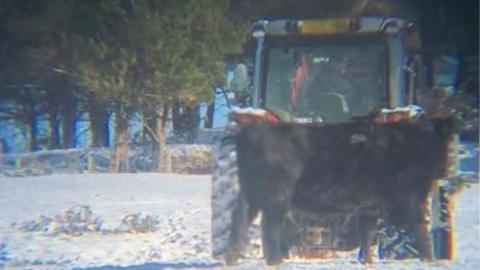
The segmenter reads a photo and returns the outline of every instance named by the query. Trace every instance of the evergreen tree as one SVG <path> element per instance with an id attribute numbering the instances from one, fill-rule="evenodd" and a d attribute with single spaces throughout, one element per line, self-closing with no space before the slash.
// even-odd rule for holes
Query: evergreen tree
<path id="1" fill-rule="evenodd" d="M 246 35 L 244 27 L 238 27 L 228 18 L 228 6 L 225 1 L 215 0 L 198 1 L 103 1 L 96 17 L 100 17 L 98 31 L 92 35 L 82 35 L 72 44 L 82 57 L 75 69 L 76 76 L 89 89 L 113 101 L 116 123 L 116 138 L 114 154 L 114 160 L 125 160 L 127 151 L 128 121 L 137 108 L 142 108 L 151 119 L 144 123 L 149 125 L 150 135 L 156 144 L 154 166 L 159 169 L 160 158 L 165 140 L 165 122 L 169 111 L 175 103 L 180 101 L 187 104 L 192 104 L 202 99 L 208 99 L 212 85 L 223 82 L 224 58 L 227 54 L 239 51 Z M 119 161 L 114 164 L 126 164 L 126 161 Z"/>

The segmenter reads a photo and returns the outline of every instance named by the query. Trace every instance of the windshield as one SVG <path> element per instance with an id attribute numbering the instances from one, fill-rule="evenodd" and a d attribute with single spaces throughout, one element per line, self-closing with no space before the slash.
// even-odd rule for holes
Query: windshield
<path id="1" fill-rule="evenodd" d="M 267 58 L 267 69 L 265 107 L 275 112 L 287 114 L 292 117 L 317 119 L 317 121 L 336 122 L 345 121 L 354 116 L 363 116 L 384 104 L 386 97 L 385 84 L 385 46 L 378 42 L 363 42 L 354 44 L 353 43 L 327 44 L 317 46 L 297 46 L 293 45 L 283 46 L 271 46 Z"/>

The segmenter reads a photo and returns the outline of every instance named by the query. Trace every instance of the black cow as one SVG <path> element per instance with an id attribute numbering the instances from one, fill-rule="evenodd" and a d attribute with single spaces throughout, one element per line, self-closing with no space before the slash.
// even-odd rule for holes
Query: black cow
<path id="1" fill-rule="evenodd" d="M 235 264 L 246 245 L 246 233 L 250 224 L 258 213 L 262 211 L 262 244 L 267 264 L 278 264 L 288 253 L 290 242 L 288 229 L 293 222 L 291 212 L 302 213 L 322 224 L 337 220 L 344 220 L 341 230 L 345 230 L 348 237 L 352 238 L 352 231 L 358 231 L 354 243 L 359 246 L 365 262 L 371 262 L 370 247 L 376 236 L 378 218 L 387 219 L 396 226 L 410 231 L 416 241 L 416 247 L 422 259 L 431 259 L 430 243 L 426 223 L 426 201 L 434 180 L 445 176 L 447 157 L 447 146 L 453 134 L 453 121 L 449 119 L 422 119 L 417 121 L 380 124 L 355 122 L 318 126 L 299 124 L 252 124 L 244 127 L 238 132 L 237 143 L 240 189 L 237 206 L 233 214 L 233 223 L 226 255 L 226 264 Z"/>

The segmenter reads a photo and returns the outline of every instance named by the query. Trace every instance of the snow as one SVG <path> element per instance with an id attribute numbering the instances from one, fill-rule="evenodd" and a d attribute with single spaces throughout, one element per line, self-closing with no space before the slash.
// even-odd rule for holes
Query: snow
<path id="1" fill-rule="evenodd" d="M 91 267 L 105 265 L 135 265 L 155 262 L 159 263 L 199 265 L 212 264 L 210 258 L 209 241 L 210 193 L 209 176 L 146 174 L 91 174 L 77 175 L 71 174 L 18 178 L 0 177 L 0 203 L 2 211 L 0 218 L 0 241 L 4 246 L 0 256 L 0 269 L 2 262 L 7 267 L 43 269 L 65 269 Z M 90 207 L 92 214 L 102 220 L 101 230 L 85 232 L 79 235 L 60 233 L 53 234 L 42 231 L 25 231 L 20 228 L 22 223 L 38 221 L 41 215 L 52 218 L 63 214 L 76 205 L 85 205 Z M 154 232 L 138 233 L 121 230 L 123 217 L 137 213 L 158 216 L 159 224 Z"/>
<path id="2" fill-rule="evenodd" d="M 210 175 L 184 175 L 144 173 L 138 174 L 56 174 L 48 176 L 16 177 L 0 177 L 0 203 L 1 207 L 0 224 L 0 265 L 8 269 L 117 269 L 113 266 L 130 266 L 130 269 L 203 268 L 219 266 L 219 262 L 210 258 Z M 457 195 L 455 202 L 454 222 L 455 226 L 455 258 L 452 262 L 439 261 L 427 264 L 417 260 L 401 261 L 379 261 L 367 268 L 378 269 L 480 269 L 479 188 L 475 182 Z M 70 208 L 81 205 L 90 207 L 92 217 L 101 220 L 101 226 L 94 230 L 87 230 L 74 234 L 62 231 L 31 231 L 22 229 L 21 225 L 30 222 L 38 222 L 41 215 L 62 221 Z M 319 261 L 289 260 L 276 269 L 356 269 L 365 267 L 357 262 L 354 254 L 341 254 L 337 258 Z M 157 218 L 160 224 L 153 226 L 152 230 L 145 233 L 122 229 L 122 219 L 136 213 Z M 262 260 L 257 258 L 244 260 L 236 269 L 267 269 Z"/>

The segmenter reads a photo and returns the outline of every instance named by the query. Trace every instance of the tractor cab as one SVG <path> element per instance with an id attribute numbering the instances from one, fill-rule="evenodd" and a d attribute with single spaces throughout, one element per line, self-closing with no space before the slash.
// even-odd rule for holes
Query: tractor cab
<path id="1" fill-rule="evenodd" d="M 252 33 L 256 41 L 256 52 L 253 85 L 253 92 L 250 97 L 251 106 L 271 111 L 283 122 L 321 122 L 330 123 L 347 121 L 353 118 L 365 116 L 378 109 L 404 107 L 414 102 L 414 74 L 413 70 L 414 60 L 412 49 L 407 46 L 415 35 L 412 24 L 405 20 L 395 18 L 359 17 L 357 18 L 332 19 L 282 20 L 259 20 L 255 25 Z"/>

